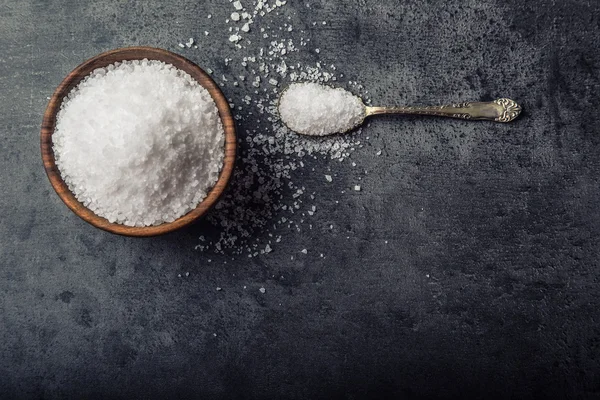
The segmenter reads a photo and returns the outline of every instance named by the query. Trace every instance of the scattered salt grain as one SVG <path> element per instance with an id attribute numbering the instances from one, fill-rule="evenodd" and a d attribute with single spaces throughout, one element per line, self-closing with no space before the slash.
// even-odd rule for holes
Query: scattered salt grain
<path id="1" fill-rule="evenodd" d="M 359 185 L 355 185 L 354 188 L 354 190 L 358 192 L 361 191 L 361 186 Z"/>
<path id="2" fill-rule="evenodd" d="M 304 32 L 300 23 L 291 30 L 289 13 L 271 12 L 287 2 L 268 0 L 241 1 L 242 10 L 233 9 L 233 1 L 229 0 L 232 10 L 242 15 L 239 22 L 232 22 L 221 30 L 226 39 L 235 33 L 241 39 L 231 46 L 232 51 L 225 71 L 217 71 L 226 78 L 221 80 L 237 97 L 235 118 L 243 129 L 239 130 L 239 163 L 230 190 L 207 217 L 207 223 L 216 228 L 214 235 L 201 242 L 198 250 L 230 255 L 255 257 L 263 252 L 267 244 L 285 242 L 280 231 L 287 229 L 297 233 L 313 228 L 306 205 L 309 195 L 313 205 L 321 199 L 300 186 L 294 171 L 302 169 L 315 171 L 313 160 L 328 159 L 344 162 L 355 150 L 363 147 L 359 141 L 360 131 L 318 139 L 293 134 L 281 121 L 278 110 L 279 90 L 268 82 L 276 78 L 280 85 L 298 82 L 315 82 L 323 85 L 336 81 L 347 82 L 332 64 L 323 57 L 322 61 L 311 64 L 295 61 L 299 58 L 294 53 L 303 51 L 311 43 L 310 32 Z M 355 82 L 348 82 L 348 88 L 365 99 L 366 91 L 361 90 Z M 249 26 L 249 33 L 243 33 L 246 22 Z M 305 194 L 294 197 L 301 188 Z M 272 239 L 265 241 L 265 231 Z M 253 24 L 258 24 L 254 32 L 250 29 Z M 307 219 L 300 218 L 300 214 L 306 214 Z M 298 257 L 291 255 L 292 262 Z"/>
<path id="3" fill-rule="evenodd" d="M 329 182 L 333 182 L 331 181 L 333 180 L 331 175 L 325 175 L 325 179 Z"/>
<path id="4" fill-rule="evenodd" d="M 56 162 L 63 178 L 76 198 L 97 215 L 104 217 L 110 222 L 132 226 L 151 226 L 173 221 L 195 208 L 204 198 L 217 180 L 224 159 L 224 131 L 215 103 L 208 92 L 189 75 L 171 65 L 156 61 L 137 60 L 118 63 L 94 71 L 69 93 L 61 105 L 53 137 Z"/>
<path id="5" fill-rule="evenodd" d="M 264 294 L 266 291 L 267 290 L 263 287 L 262 287 L 259 289 L 260 293 Z"/>
<path id="6" fill-rule="evenodd" d="M 282 120 L 291 130 L 306 135 L 321 136 L 348 131 L 356 127 L 365 119 L 365 107 L 361 99 L 346 90 L 313 83 L 293 83 L 282 95 L 279 102 L 279 112 Z"/>

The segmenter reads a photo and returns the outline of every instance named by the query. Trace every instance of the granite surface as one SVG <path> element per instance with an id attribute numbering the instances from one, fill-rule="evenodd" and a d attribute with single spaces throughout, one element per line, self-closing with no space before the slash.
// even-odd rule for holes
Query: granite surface
<path id="1" fill-rule="evenodd" d="M 320 195 L 314 230 L 283 231 L 284 239 L 272 253 L 249 259 L 194 250 L 205 224 L 165 237 L 144 240 L 119 237 L 95 229 L 73 215 L 54 193 L 43 171 L 39 151 L 39 130 L 47 99 L 64 76 L 80 62 L 102 51 L 123 46 L 150 45 L 178 51 L 218 75 L 228 72 L 223 59 L 237 57 L 223 22 L 234 8 L 227 0 L 0 0 L 0 399 L 107 398 L 301 399 L 432 398 L 591 399 L 600 397 L 600 183 L 600 95 L 600 3 L 593 1 L 451 0 L 447 1 L 289 0 L 281 12 L 297 30 L 305 29 L 312 43 L 297 56 L 314 60 L 317 47 L 321 58 L 366 87 L 374 104 L 429 103 L 511 97 L 525 105 L 523 118 L 509 125 L 418 118 L 377 119 L 364 132 L 366 145 L 352 154 L 352 160 L 370 173 L 361 177 L 361 193 L 340 194 L 359 177 L 348 162 L 313 160 L 316 170 L 330 168 L 337 178 L 328 186 L 319 173 L 304 172 L 295 178 Z M 198 51 L 182 51 L 176 44 L 192 36 L 199 39 Z M 243 92 L 226 86 L 223 91 L 236 102 Z"/>

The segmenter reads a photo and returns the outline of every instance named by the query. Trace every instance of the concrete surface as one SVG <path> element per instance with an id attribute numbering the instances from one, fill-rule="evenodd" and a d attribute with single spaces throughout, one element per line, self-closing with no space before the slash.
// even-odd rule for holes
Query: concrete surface
<path id="1" fill-rule="evenodd" d="M 337 231 L 288 232 L 280 247 L 268 256 L 237 260 L 193 250 L 201 228 L 151 240 L 127 239 L 98 231 L 77 218 L 59 201 L 45 177 L 39 154 L 39 128 L 47 97 L 74 66 L 103 50 L 130 45 L 152 45 L 177 51 L 176 44 L 192 36 L 202 39 L 202 50 L 185 55 L 220 74 L 226 70 L 223 59 L 232 55 L 222 23 L 233 9 L 227 0 L 155 0 L 0 0 L 0 362 L 0 398 L 17 398 L 240 398 L 351 399 L 374 398 L 554 398 L 591 399 L 600 397 L 600 208 L 599 66 L 600 2 L 567 0 L 561 2 L 501 0 L 431 1 L 311 0 L 289 2 L 285 9 L 297 27 L 309 28 L 313 47 L 350 77 L 364 83 L 376 104 L 417 103 L 513 97 L 527 108 L 519 122 L 507 125 L 416 118 L 375 120 L 368 130 L 369 143 L 351 157 L 369 171 L 359 195 L 339 196 L 340 187 L 357 179 L 348 163 L 314 162 L 316 168 L 335 167 L 340 186 L 324 186 L 322 180 L 305 173 L 306 186 L 330 199 L 319 205 L 328 222 L 336 222 Z M 202 33 L 205 29 L 221 38 L 212 47 Z M 303 247 L 311 250 L 305 258 L 289 259 Z M 330 20 L 327 26 L 311 26 L 312 21 Z M 381 157 L 374 157 L 374 148 L 384 149 Z M 225 87 L 227 96 L 242 96 Z"/>

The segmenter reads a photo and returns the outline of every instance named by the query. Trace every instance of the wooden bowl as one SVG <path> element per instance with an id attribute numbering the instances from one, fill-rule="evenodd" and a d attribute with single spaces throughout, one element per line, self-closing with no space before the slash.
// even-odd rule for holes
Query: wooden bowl
<path id="1" fill-rule="evenodd" d="M 49 103 L 44 115 L 41 133 L 41 152 L 45 169 L 52 186 L 63 201 L 72 211 L 84 220 L 96 227 L 120 235 L 139 237 L 146 237 L 164 234 L 180 229 L 191 224 L 204 215 L 218 201 L 231 177 L 235 162 L 237 141 L 234 122 L 228 101 L 214 81 L 202 69 L 192 62 L 174 53 L 160 49 L 148 47 L 132 47 L 109 51 L 96 56 L 80 65 L 65 78 L 56 90 Z M 218 180 L 206 198 L 192 211 L 173 222 L 156 226 L 140 227 L 131 227 L 119 224 L 111 223 L 106 219 L 95 214 L 76 199 L 62 178 L 55 162 L 52 137 L 55 127 L 57 115 L 63 99 L 78 83 L 95 69 L 126 60 L 140 60 L 145 58 L 151 60 L 157 60 L 171 64 L 179 69 L 184 71 L 198 81 L 200 85 L 207 89 L 216 103 L 223 124 L 225 135 L 225 147 L 224 164 Z"/>

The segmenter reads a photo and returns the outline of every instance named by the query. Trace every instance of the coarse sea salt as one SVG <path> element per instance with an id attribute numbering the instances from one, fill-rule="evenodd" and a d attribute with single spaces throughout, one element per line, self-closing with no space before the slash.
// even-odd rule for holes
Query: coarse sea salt
<path id="1" fill-rule="evenodd" d="M 173 221 L 195 208 L 207 195 L 216 182 L 223 165 L 224 153 L 224 132 L 217 108 L 210 94 L 188 74 L 170 65 L 157 61 L 135 60 L 126 61 L 95 70 L 70 92 L 61 105 L 53 138 L 56 163 L 63 178 L 77 199 L 96 214 L 105 218 L 110 222 L 131 226 L 151 226 Z"/>
<path id="2" fill-rule="evenodd" d="M 322 136 L 349 131 L 357 126 L 365 119 L 365 106 L 360 98 L 341 88 L 335 88 L 310 82 L 292 84 L 281 96 L 278 107 L 281 119 L 291 130 L 302 134 L 314 136 Z"/>
<path id="3" fill-rule="evenodd" d="M 234 33 L 241 38 L 237 43 L 228 43 L 233 52 L 214 68 L 223 84 L 232 94 L 231 103 L 236 102 L 234 116 L 238 125 L 238 162 L 229 189 L 204 222 L 208 228 L 206 236 L 201 237 L 195 249 L 232 258 L 240 256 L 251 258 L 281 252 L 287 237 L 283 231 L 306 232 L 315 228 L 311 222 L 320 196 L 318 189 L 298 178 L 300 173 L 316 172 L 316 163 L 333 161 L 341 163 L 350 159 L 352 153 L 364 147 L 362 142 L 365 138 L 358 129 L 347 134 L 324 137 L 314 137 L 293 134 L 281 121 L 278 110 L 280 89 L 294 82 L 313 82 L 325 85 L 339 82 L 368 103 L 368 93 L 356 81 L 349 81 L 341 69 L 328 61 L 326 48 L 321 47 L 318 62 L 301 61 L 304 51 L 312 51 L 311 30 L 304 30 L 309 26 L 297 20 L 292 30 L 290 15 L 285 16 L 281 9 L 288 6 L 285 1 L 261 0 L 241 1 L 242 10 L 237 10 L 231 1 L 229 12 L 241 13 L 240 22 L 231 20 L 220 30 L 213 28 L 211 34 L 226 39 Z M 242 24 L 256 25 L 255 29 L 244 32 Z"/>

